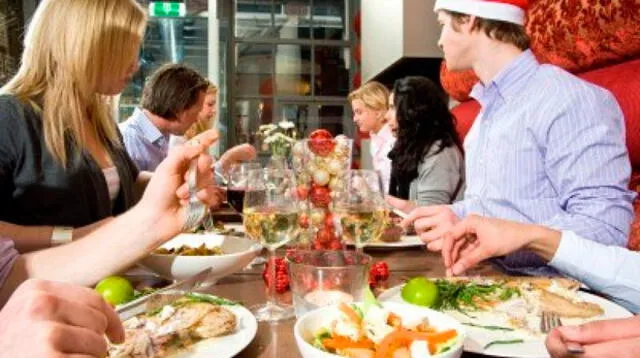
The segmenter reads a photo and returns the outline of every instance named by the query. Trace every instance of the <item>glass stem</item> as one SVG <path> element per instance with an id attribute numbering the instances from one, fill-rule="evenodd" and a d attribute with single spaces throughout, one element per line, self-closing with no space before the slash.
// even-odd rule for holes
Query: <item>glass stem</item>
<path id="1" fill-rule="evenodd" d="M 277 306 L 276 293 L 276 283 L 277 279 L 276 274 L 276 254 L 275 250 L 269 250 L 269 274 L 271 278 L 271 283 L 268 288 L 268 301 L 269 305 Z"/>

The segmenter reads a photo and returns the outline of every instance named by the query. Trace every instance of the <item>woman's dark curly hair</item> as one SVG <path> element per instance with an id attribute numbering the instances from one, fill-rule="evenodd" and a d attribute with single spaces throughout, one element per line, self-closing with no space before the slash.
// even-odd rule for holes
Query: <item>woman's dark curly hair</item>
<path id="1" fill-rule="evenodd" d="M 397 139 L 393 148 L 388 156 L 392 161 L 392 168 L 390 188 L 390 194 L 408 200 L 410 183 L 418 176 L 417 168 L 435 143 L 439 142 L 439 148 L 432 154 L 437 154 L 446 148 L 455 145 L 461 147 L 460 140 L 455 128 L 455 119 L 449 110 L 444 92 L 432 81 L 426 77 L 410 76 L 397 80 L 394 84 L 393 93 L 397 124 Z"/>

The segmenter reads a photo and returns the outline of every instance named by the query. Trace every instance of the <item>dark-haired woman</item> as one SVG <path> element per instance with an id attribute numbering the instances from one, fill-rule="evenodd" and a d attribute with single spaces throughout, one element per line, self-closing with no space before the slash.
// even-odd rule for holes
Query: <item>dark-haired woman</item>
<path id="1" fill-rule="evenodd" d="M 459 138 L 456 131 L 454 118 L 448 108 L 444 94 L 436 84 L 424 77 L 406 77 L 395 82 L 393 91 L 390 95 L 389 109 L 386 115 L 392 130 L 397 139 L 393 148 L 389 154 L 392 164 L 388 201 L 393 206 L 407 213 L 411 211 L 417 206 L 448 204 L 461 199 L 464 192 L 464 162 Z"/>

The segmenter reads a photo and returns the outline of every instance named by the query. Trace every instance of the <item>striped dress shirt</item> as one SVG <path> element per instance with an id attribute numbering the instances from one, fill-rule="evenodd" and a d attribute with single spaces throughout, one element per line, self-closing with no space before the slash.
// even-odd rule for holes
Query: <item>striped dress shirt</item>
<path id="1" fill-rule="evenodd" d="M 150 121 L 141 109 L 136 108 L 132 116 L 124 122 L 119 124 L 119 128 L 122 134 L 124 143 L 127 151 L 129 155 L 141 171 L 155 171 L 156 167 L 165 159 L 168 153 L 170 134 L 164 134 Z"/>
<path id="2" fill-rule="evenodd" d="M 614 97 L 608 91 L 579 79 L 560 68 L 550 65 L 540 65 L 530 51 L 524 51 L 486 86 L 479 82 L 474 88 L 471 95 L 481 104 L 481 110 L 465 140 L 467 187 L 464 200 L 452 205 L 452 210 L 460 218 L 473 213 L 486 216 L 544 225 L 561 230 L 573 231 L 584 238 L 608 245 L 622 246 L 626 243 L 633 215 L 632 204 L 635 194 L 627 188 L 631 170 L 625 139 L 623 115 Z M 545 274 L 551 273 L 538 257 L 529 252 L 518 252 L 495 261 L 506 271 L 514 273 Z"/>

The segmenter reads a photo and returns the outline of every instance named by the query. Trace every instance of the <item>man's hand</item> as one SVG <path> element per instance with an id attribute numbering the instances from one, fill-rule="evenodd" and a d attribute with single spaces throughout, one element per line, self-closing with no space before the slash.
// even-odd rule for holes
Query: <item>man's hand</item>
<path id="1" fill-rule="evenodd" d="M 443 244 L 442 238 L 453 226 L 459 220 L 448 205 L 438 205 L 436 206 L 418 207 L 411 212 L 407 218 L 402 221 L 401 225 L 406 228 L 413 223 L 416 231 L 422 240 L 426 243 L 429 250 L 434 251 L 441 251 Z"/>
<path id="2" fill-rule="evenodd" d="M 232 164 L 244 162 L 254 160 L 257 156 L 257 150 L 251 145 L 246 143 L 244 144 L 237 145 L 229 149 L 222 154 L 219 160 L 223 174 L 228 171 Z"/>
<path id="3" fill-rule="evenodd" d="M 405 213 L 409 213 L 414 210 L 416 207 L 416 203 L 408 200 L 401 199 L 391 195 L 385 195 L 385 201 L 390 205 L 397 209 L 398 209 Z"/>
<path id="4" fill-rule="evenodd" d="M 471 215 L 455 225 L 444 237 L 442 253 L 448 275 L 460 275 L 468 269 L 489 258 L 506 255 L 524 248 L 531 248 L 544 258 L 549 259 L 547 253 L 552 256 L 556 249 L 561 237 L 560 232 L 535 225 L 518 223 L 499 219 Z"/>
<path id="5" fill-rule="evenodd" d="M 567 342 L 574 342 L 582 345 L 585 354 L 580 354 L 579 357 L 588 358 L 631 358 L 640 357 L 640 316 L 635 316 L 630 318 L 613 320 L 607 320 L 590 322 L 579 326 L 562 326 L 551 331 L 547 338 L 546 343 L 547 348 L 552 357 L 557 358 L 577 357 L 568 352 Z"/>
<path id="6" fill-rule="evenodd" d="M 118 317 L 111 307 L 94 290 L 68 284 L 36 280 L 28 280 L 17 289 L 0 313 L 0 351 L 3 356 L 14 357 L 106 357 L 107 345 L 105 335 L 114 343 L 121 343 L 124 339 L 124 330 Z"/>

